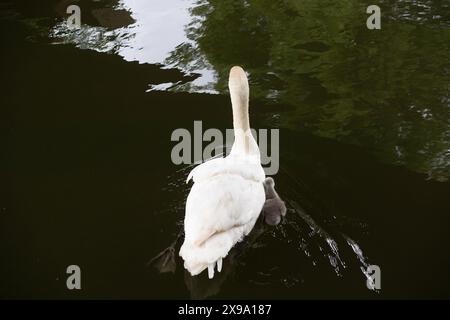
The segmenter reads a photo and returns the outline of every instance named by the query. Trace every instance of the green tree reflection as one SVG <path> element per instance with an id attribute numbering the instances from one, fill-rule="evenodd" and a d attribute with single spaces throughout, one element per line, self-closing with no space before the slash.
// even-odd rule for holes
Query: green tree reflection
<path id="1" fill-rule="evenodd" d="M 429 174 L 432 178 L 444 180 L 450 177 L 450 8 L 448 1 L 385 1 L 380 4 L 382 11 L 382 29 L 373 31 L 366 28 L 368 2 L 355 0 L 199 0 L 191 10 L 193 20 L 185 29 L 191 42 L 182 44 L 173 51 L 167 61 L 189 71 L 210 65 L 217 73 L 216 90 L 225 92 L 229 66 L 235 64 L 243 65 L 250 73 L 253 96 L 289 106 L 291 111 L 281 115 L 281 126 L 313 132 L 318 135 L 360 145 L 378 154 L 384 161 L 405 165 L 411 169 Z"/>

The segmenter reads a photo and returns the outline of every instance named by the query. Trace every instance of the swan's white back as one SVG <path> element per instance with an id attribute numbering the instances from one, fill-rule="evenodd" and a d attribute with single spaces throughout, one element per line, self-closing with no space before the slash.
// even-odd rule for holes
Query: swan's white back
<path id="1" fill-rule="evenodd" d="M 207 268 L 211 279 L 213 275 L 216 262 L 219 272 L 222 265 L 222 259 L 226 257 L 232 247 L 251 231 L 260 213 L 265 201 L 265 194 L 263 184 L 265 177 L 264 171 L 261 166 L 259 148 L 250 131 L 248 108 L 249 91 L 247 77 L 241 67 L 233 67 L 230 72 L 229 86 L 233 112 L 233 123 L 235 134 L 235 141 L 229 156 L 208 161 L 196 167 L 188 176 L 188 181 L 192 178 L 194 182 L 187 199 L 184 224 L 185 234 L 185 239 L 180 251 L 180 255 L 184 260 L 184 266 L 193 275 L 197 275 Z"/>

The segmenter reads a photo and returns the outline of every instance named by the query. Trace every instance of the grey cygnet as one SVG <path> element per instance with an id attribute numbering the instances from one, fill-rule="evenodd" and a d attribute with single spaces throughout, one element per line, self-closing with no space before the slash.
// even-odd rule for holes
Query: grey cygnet
<path id="1" fill-rule="evenodd" d="M 275 226 L 281 222 L 281 217 L 286 215 L 286 210 L 287 212 L 286 206 L 283 200 L 281 200 L 274 187 L 275 185 L 273 178 L 269 177 L 263 181 L 265 190 L 266 198 L 262 211 L 265 221 L 268 225 Z"/>

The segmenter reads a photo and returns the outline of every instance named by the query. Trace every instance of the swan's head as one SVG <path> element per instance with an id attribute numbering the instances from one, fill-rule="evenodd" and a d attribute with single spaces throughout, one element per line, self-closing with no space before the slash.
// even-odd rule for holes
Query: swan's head
<path id="1" fill-rule="evenodd" d="M 243 122 L 239 122 L 238 128 L 244 129 L 245 132 L 248 128 L 249 124 L 248 123 L 248 108 L 249 90 L 249 86 L 247 76 L 245 72 L 240 66 L 235 66 L 231 68 L 229 75 L 229 80 L 228 84 L 232 103 L 234 116 Z M 244 127 L 240 126 L 247 125 Z"/>
<path id="2" fill-rule="evenodd" d="M 232 88 L 239 88 L 239 89 L 243 87 L 248 89 L 248 80 L 245 72 L 242 67 L 238 66 L 234 66 L 230 69 L 229 78 L 229 87 Z"/>

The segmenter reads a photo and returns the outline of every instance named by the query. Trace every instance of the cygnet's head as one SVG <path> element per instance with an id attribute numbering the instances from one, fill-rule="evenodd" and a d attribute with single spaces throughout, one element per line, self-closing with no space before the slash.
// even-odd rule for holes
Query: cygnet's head
<path id="1" fill-rule="evenodd" d="M 275 185 L 274 179 L 270 177 L 267 177 L 264 181 L 264 186 L 267 194 L 268 189 L 269 190 L 273 190 Z"/>
<path id="2" fill-rule="evenodd" d="M 265 183 L 270 186 L 273 187 L 275 186 L 275 183 L 273 178 L 269 177 L 268 176 L 265 180 Z"/>

